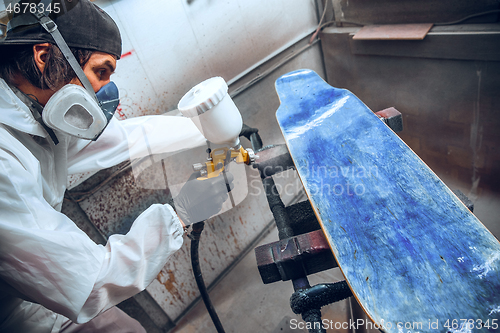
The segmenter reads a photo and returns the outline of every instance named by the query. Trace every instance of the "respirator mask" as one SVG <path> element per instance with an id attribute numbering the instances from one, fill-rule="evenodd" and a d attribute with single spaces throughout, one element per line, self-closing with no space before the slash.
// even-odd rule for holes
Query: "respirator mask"
<path id="1" fill-rule="evenodd" d="M 66 85 L 56 92 L 49 100 L 43 109 L 42 116 L 42 120 L 49 128 L 60 131 L 69 135 L 75 136 L 83 139 L 96 140 L 104 130 L 113 116 L 119 103 L 117 87 L 112 81 L 104 86 L 96 93 L 88 90 L 78 85 L 70 84 Z"/>
<path id="2" fill-rule="evenodd" d="M 55 143 L 59 143 L 53 130 L 59 131 L 69 135 L 84 139 L 95 140 L 99 137 L 111 120 L 119 103 L 119 95 L 117 87 L 112 81 L 105 85 L 96 93 L 57 27 L 56 23 L 43 11 L 35 11 L 35 13 L 15 17 L 8 23 L 8 30 L 21 26 L 38 23 L 50 34 L 58 47 L 76 74 L 82 85 L 68 84 L 64 86 L 52 95 L 44 107 L 43 107 L 26 95 L 20 97 L 21 92 L 17 89 L 12 89 L 30 108 L 36 120 L 40 122 Z M 52 0 L 43 0 L 39 2 L 48 7 Z"/>

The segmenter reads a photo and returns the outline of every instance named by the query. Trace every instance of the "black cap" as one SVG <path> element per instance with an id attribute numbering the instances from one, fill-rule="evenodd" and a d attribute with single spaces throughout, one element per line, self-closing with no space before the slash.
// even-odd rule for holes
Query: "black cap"
<path id="1" fill-rule="evenodd" d="M 61 34 L 69 47 L 81 48 L 99 51 L 114 55 L 120 58 L 122 50 L 122 45 L 120 33 L 116 24 L 109 15 L 96 5 L 87 0 L 53 0 L 51 3 L 51 8 L 49 17 L 55 22 Z M 48 42 L 54 44 L 56 44 L 51 35 L 40 25 L 35 16 L 27 12 L 28 13 L 14 14 L 9 23 L 9 28 L 5 38 L 0 41 L 0 46 L 5 45 L 36 44 Z M 43 1 L 35 0 L 24 0 L 20 3 L 36 3 L 41 9 Z"/>

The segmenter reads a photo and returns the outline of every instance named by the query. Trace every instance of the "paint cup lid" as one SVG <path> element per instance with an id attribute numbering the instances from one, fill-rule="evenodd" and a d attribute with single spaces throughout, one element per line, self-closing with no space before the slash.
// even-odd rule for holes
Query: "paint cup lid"
<path id="1" fill-rule="evenodd" d="M 195 86 L 183 96 L 178 105 L 179 110 L 185 117 L 195 117 L 208 111 L 218 104 L 226 96 L 228 91 L 228 87 L 225 81 L 222 77 L 213 77 L 202 82 Z"/>

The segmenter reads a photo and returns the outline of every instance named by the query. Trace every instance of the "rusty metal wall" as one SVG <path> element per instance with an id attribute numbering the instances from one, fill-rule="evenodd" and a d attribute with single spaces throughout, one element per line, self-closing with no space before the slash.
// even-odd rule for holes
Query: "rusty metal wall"
<path id="1" fill-rule="evenodd" d="M 274 89 L 274 82 L 280 76 L 290 71 L 302 68 L 310 68 L 325 76 L 320 43 L 308 44 L 308 40 L 317 23 L 317 9 L 314 1 L 277 1 L 270 3 L 264 1 L 219 3 L 201 0 L 159 2 L 147 1 L 104 1 L 94 1 L 111 14 L 118 23 L 124 38 L 124 53 L 113 78 L 121 88 L 122 102 L 119 117 L 131 117 L 168 112 L 174 116 L 177 102 L 187 90 L 204 79 L 217 75 L 228 80 L 230 92 L 247 125 L 258 128 L 265 145 L 284 143 L 274 116 L 279 101 Z M 115 167 L 93 175 L 78 175 L 69 180 L 72 187 L 69 193 L 77 203 L 67 201 L 63 210 L 97 242 L 103 242 L 109 234 L 126 232 L 136 217 L 151 204 L 167 202 L 170 190 L 162 186 L 145 186 L 140 179 L 146 179 L 155 184 L 163 184 L 165 180 L 155 164 L 146 168 L 139 178 L 132 168 Z M 208 221 L 200 243 L 200 260 L 206 284 L 213 285 L 245 253 L 273 221 L 258 173 L 250 167 L 239 166 L 247 190 L 237 206 Z M 200 296 L 190 266 L 189 241 L 186 236 L 184 245 L 170 260 L 146 291 L 134 299 L 146 310 L 157 328 L 164 330 L 172 327 L 189 309 Z M 206 154 L 202 148 L 167 157 L 165 163 L 170 173 L 188 172 L 192 162 L 204 160 Z M 291 202 L 302 196 L 300 182 L 295 173 L 289 172 L 275 177 L 285 203 Z M 249 142 L 243 138 L 242 145 L 249 147 Z"/>

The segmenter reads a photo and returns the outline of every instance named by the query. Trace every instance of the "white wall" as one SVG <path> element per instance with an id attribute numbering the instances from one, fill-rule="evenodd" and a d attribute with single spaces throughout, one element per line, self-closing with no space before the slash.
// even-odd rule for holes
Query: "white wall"
<path id="1" fill-rule="evenodd" d="M 142 0 L 99 0 L 94 2 L 101 7 L 115 19 L 122 33 L 124 57 L 118 62 L 117 72 L 112 78 L 120 86 L 122 117 L 132 117 L 140 115 L 163 113 L 175 109 L 180 98 L 192 87 L 203 80 L 213 76 L 221 76 L 227 81 L 234 79 L 262 60 L 315 29 L 317 23 L 314 0 L 228 0 L 224 1 L 210 0 L 174 0 L 164 1 Z"/>

